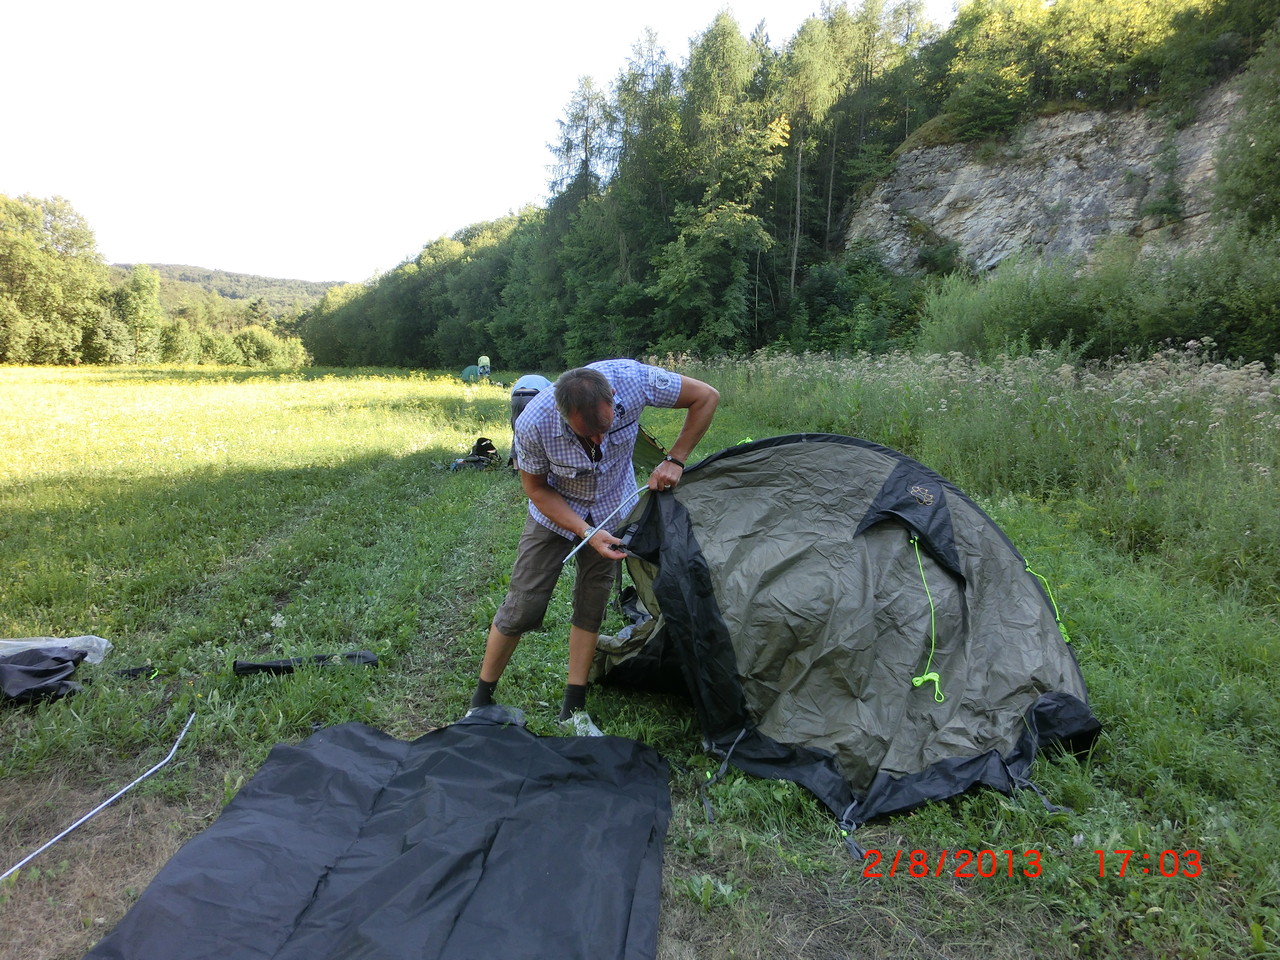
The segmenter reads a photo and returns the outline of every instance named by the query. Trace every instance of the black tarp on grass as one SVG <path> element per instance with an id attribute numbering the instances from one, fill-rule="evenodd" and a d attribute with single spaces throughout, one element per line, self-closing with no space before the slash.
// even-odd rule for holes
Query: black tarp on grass
<path id="1" fill-rule="evenodd" d="M 46 699 L 55 699 L 78 692 L 82 689 L 80 684 L 71 679 L 77 667 L 86 657 L 85 651 L 52 645 L 48 647 L 33 648 L 0 657 L 0 702 L 28 703 Z"/>
<path id="2" fill-rule="evenodd" d="M 85 956 L 99 960 L 258 960 L 530 958 L 639 960 L 656 956 L 663 841 L 671 812 L 666 765 L 654 750 L 630 739 L 535 737 L 496 706 L 407 743 L 357 723 L 322 730 L 297 746 L 279 745 L 212 826 L 186 844 L 163 868 L 120 924 Z"/>

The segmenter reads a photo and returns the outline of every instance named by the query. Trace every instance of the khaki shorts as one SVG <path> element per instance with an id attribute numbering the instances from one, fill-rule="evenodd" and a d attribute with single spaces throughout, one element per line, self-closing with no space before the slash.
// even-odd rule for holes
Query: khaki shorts
<path id="1" fill-rule="evenodd" d="M 567 567 L 562 562 L 578 541 L 568 539 L 542 526 L 529 516 L 521 537 L 507 595 L 494 617 L 493 624 L 504 636 L 519 636 L 528 631 L 540 629 L 549 603 L 562 570 Z M 575 574 L 571 623 L 575 627 L 595 634 L 600 629 L 620 561 L 603 558 L 591 546 L 585 546 L 574 555 Z"/>

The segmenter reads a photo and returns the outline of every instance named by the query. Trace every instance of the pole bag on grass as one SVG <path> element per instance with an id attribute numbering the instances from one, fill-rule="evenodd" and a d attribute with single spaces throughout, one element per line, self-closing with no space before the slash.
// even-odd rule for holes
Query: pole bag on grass
<path id="1" fill-rule="evenodd" d="M 455 472 L 462 469 L 477 469 L 482 470 L 493 469 L 500 465 L 500 456 L 492 441 L 486 437 L 479 437 L 474 443 L 470 453 L 466 456 L 455 460 L 450 464 L 450 471 Z"/>
<path id="2" fill-rule="evenodd" d="M 29 703 L 47 699 L 57 699 L 80 691 L 82 686 L 71 678 L 86 655 L 84 651 L 63 647 L 51 646 L 23 650 L 0 657 L 0 702 Z"/>

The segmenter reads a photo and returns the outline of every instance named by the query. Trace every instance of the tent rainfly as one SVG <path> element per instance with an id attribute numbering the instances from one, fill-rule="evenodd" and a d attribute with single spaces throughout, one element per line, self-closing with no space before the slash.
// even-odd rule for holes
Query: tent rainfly
<path id="1" fill-rule="evenodd" d="M 825 434 L 798 434 L 730 447 L 689 468 L 675 493 L 645 497 L 623 535 L 632 553 L 627 567 L 653 620 L 633 631 L 627 649 L 611 648 L 606 637 L 595 666 L 600 682 L 668 688 L 673 681 L 688 690 L 709 749 L 750 774 L 796 781 L 814 793 L 850 831 L 873 817 L 898 812 L 984 784 L 1008 793 L 1025 785 L 1034 753 L 1056 744 L 1075 751 L 1086 748 L 1100 728 L 1087 703 L 1087 689 L 1047 588 L 997 525 L 959 489 L 907 456 L 864 440 Z"/>

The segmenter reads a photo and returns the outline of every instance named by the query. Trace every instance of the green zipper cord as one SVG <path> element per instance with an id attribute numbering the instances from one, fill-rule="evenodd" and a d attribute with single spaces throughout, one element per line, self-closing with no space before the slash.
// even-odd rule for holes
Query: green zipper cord
<path id="1" fill-rule="evenodd" d="M 1048 582 L 1045 578 L 1031 568 L 1029 564 L 1024 558 L 1027 571 L 1040 580 L 1049 598 L 1054 612 L 1055 620 L 1064 641 L 1069 644 L 1072 642 L 1064 623 L 1061 618 L 1059 609 Z"/>
<path id="2" fill-rule="evenodd" d="M 921 556 L 918 537 L 913 536 L 910 541 L 915 550 L 918 566 L 930 608 L 930 638 L 931 646 L 929 655 L 923 674 L 912 679 L 913 686 L 918 687 L 927 682 L 932 682 L 934 686 L 934 700 L 939 703 L 944 702 L 945 698 L 940 688 L 940 675 L 936 672 L 930 672 L 930 668 L 936 648 L 936 612 L 934 602 L 928 586 Z"/>

